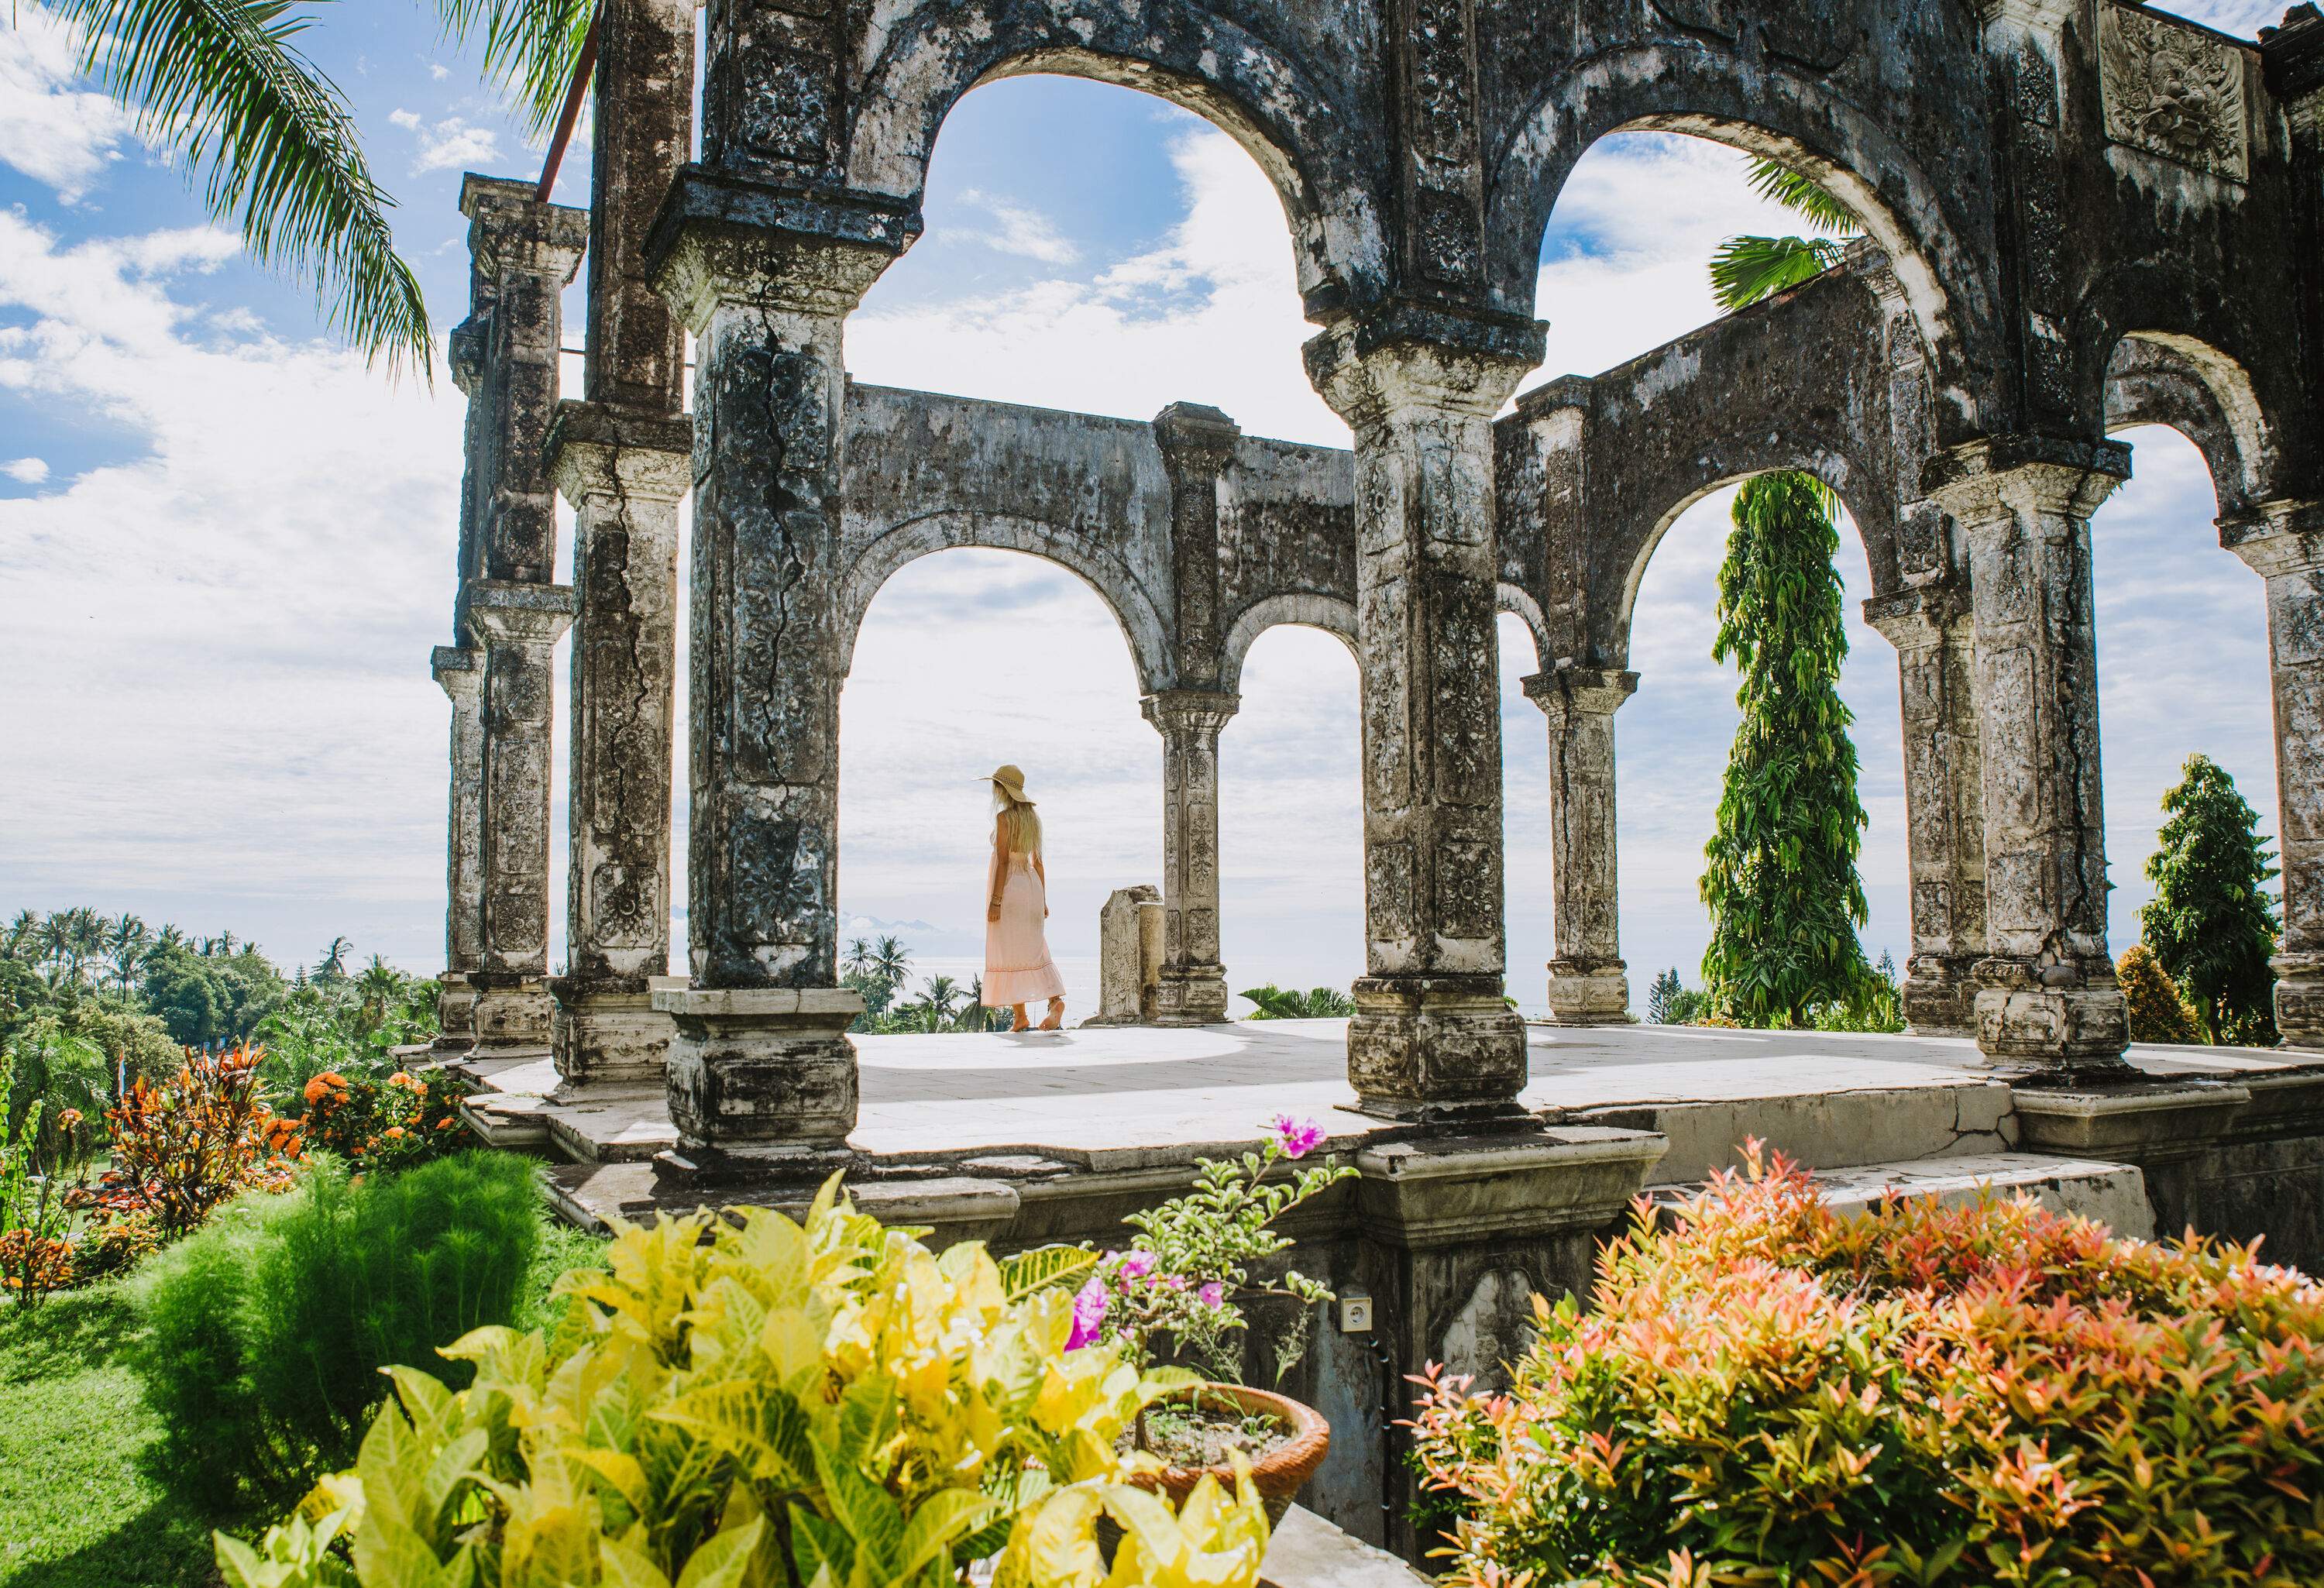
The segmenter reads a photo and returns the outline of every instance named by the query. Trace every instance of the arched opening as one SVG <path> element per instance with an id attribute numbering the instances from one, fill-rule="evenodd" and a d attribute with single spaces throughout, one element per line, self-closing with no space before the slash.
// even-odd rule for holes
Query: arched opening
<path id="1" fill-rule="evenodd" d="M 2201 450 L 2176 429 L 2144 423 L 2116 432 L 2134 447 L 2134 474 L 2100 506 L 2091 523 L 2106 845 L 2112 891 L 2107 900 L 2109 943 L 2116 956 L 2141 938 L 2140 910 L 2153 896 L 2144 868 L 2155 847 L 2163 793 L 2181 781 L 2187 757 L 2203 752 L 2230 772 L 2272 844 L 2278 828 L 2278 793 L 2264 586 L 2234 554 L 2219 548 L 2212 522 L 2218 512 L 2213 476 Z"/>
<path id="2" fill-rule="evenodd" d="M 1156 734 L 1139 717 L 1138 677 L 1120 626 L 1095 592 L 1068 571 L 1020 552 L 958 548 L 919 559 L 899 570 L 870 602 L 841 698 L 839 935 L 844 957 L 852 938 L 897 936 L 912 953 L 907 992 L 942 974 L 964 989 L 982 970 L 985 877 L 992 822 L 986 775 L 1004 762 L 1020 766 L 1042 817 L 1050 886 L 1049 944 L 1069 986 L 1069 1019 L 1093 1012 L 1099 909 L 1111 890 L 1159 875 Z"/>
<path id="3" fill-rule="evenodd" d="M 1623 945 L 1635 1007 L 1643 1012 L 1647 989 L 1657 972 L 1674 967 L 1685 985 L 1697 986 L 1711 925 L 1698 891 L 1738 716 L 1734 668 L 1712 660 L 1719 571 L 1726 552 L 1737 484 L 1728 482 L 1692 503 L 1671 522 L 1636 582 L 1637 601 L 1630 614 L 1628 666 L 1640 676 L 1636 695 L 1617 716 L 1618 836 Z M 1869 910 L 1858 935 L 1869 960 L 1887 953 L 1901 968 L 1910 949 L 1910 900 L 1897 663 L 1895 649 L 1861 615 L 1872 588 L 1860 541 L 1843 504 L 1838 558 L 1848 649 L 1838 689 L 1855 720 L 1849 731 L 1858 753 L 1859 798 L 1868 817 L 1858 863 Z"/>
<path id="4" fill-rule="evenodd" d="M 1500 714 L 1503 753 L 1504 916 L 1506 926 L 1508 992 L 1528 1019 L 1546 1015 L 1545 967 L 1554 954 L 1554 875 L 1549 761 L 1545 750 L 1546 720 L 1540 706 L 1524 692 L 1522 680 L 1541 671 L 1540 650 L 1526 615 L 1504 609 L 1497 617 Z"/>
<path id="5" fill-rule="evenodd" d="M 1365 968 L 1364 885 L 1358 670 L 1351 647 L 1342 633 L 1288 621 L 1260 632 L 1241 662 L 1239 712 L 1220 736 L 1219 817 L 1222 954 L 1231 995 L 1266 983 L 1301 992 L 1324 986 L 1343 994 Z M 1229 1009 L 1240 1018 L 1252 1005 L 1237 995 Z"/>

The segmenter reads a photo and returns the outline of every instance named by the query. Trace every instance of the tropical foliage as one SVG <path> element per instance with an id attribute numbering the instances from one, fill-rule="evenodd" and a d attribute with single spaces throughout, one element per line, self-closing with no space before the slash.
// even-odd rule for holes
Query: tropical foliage
<path id="1" fill-rule="evenodd" d="M 1748 1179 L 1724 1176 L 1664 1224 L 1650 1214 L 1601 1257 L 1591 1311 L 1536 1302 L 1540 1333 L 1504 1395 L 1480 1396 L 1433 1369 L 1416 1422 L 1416 1449 L 1432 1487 L 1457 1508 L 1443 1552 L 1454 1586 L 1573 1582 L 1685 1588 L 1742 1583 L 2086 1588 L 2129 1584 L 2287 1588 L 2324 1579 L 2324 1448 L 2311 1436 L 2324 1408 L 2324 1290 L 2239 1247 L 2119 1241 L 2089 1221 L 2050 1214 L 2029 1198 L 1954 1206 L 1892 1201 L 1853 1218 L 1825 1208 L 1804 1174 L 1779 1160 L 1763 1171 L 1755 1155 Z"/>
<path id="2" fill-rule="evenodd" d="M 392 1370 L 396 1398 L 374 1421 L 353 1470 L 324 1480 L 293 1516 L 253 1544 L 220 1537 L 218 1564 L 230 1588 L 343 1583 L 729 1588 L 741 1583 L 945 1588 L 970 1561 L 996 1556 L 1000 1588 L 1111 1583 L 1237 1588 L 1255 1583 L 1268 1529 L 1247 1476 L 1231 1497 L 1206 1483 L 1180 1512 L 1129 1481 L 1155 1463 L 1115 1446 L 1140 1408 L 1188 1380 L 1185 1373 L 1139 1372 L 1103 1343 L 1069 1350 L 1074 1297 L 1049 1282 L 1049 1268 L 998 1263 L 974 1242 L 933 1253 L 910 1231 L 884 1229 L 839 1196 L 834 1181 L 798 1223 L 767 1209 L 723 1219 L 707 1212 L 620 1232 L 606 1271 L 567 1276 L 565 1316 L 546 1332 L 477 1329 L 442 1351 L 474 1379 L 460 1390 L 410 1365 Z M 1095 1534 L 1102 1515 L 1123 1531 L 1109 1571 Z M 350 1540 L 352 1568 L 330 1546 Z"/>
<path id="3" fill-rule="evenodd" d="M 2206 1041 L 2271 1047 L 2280 1039 L 2273 1022 L 2272 958 L 2279 928 L 2275 900 L 2264 885 L 2278 874 L 2269 848 L 2256 834 L 2257 813 L 2241 796 L 2228 772 L 2200 753 L 2184 762 L 2182 780 L 2163 797 L 2166 819 L 2144 872 L 2155 884 L 2155 898 L 2142 909 L 2142 938 L 2189 1001 Z"/>
<path id="4" fill-rule="evenodd" d="M 1347 1018 L 1355 1013 L 1352 999 L 1347 992 L 1328 987 L 1315 987 L 1305 992 L 1277 988 L 1272 983 L 1261 986 L 1244 990 L 1239 995 L 1256 1006 L 1247 1020 Z"/>
<path id="5" fill-rule="evenodd" d="M 983 1007 L 981 975 L 964 986 L 949 974 L 936 974 L 925 978 L 918 996 L 901 996 L 911 961 L 910 950 L 895 936 L 883 936 L 875 939 L 853 938 L 843 961 L 843 984 L 857 990 L 865 999 L 865 1011 L 850 1027 L 853 1031 L 875 1034 L 979 1032 L 1006 1028 L 1010 1018 L 1006 1011 Z"/>
<path id="6" fill-rule="evenodd" d="M 259 1052 L 245 1047 L 214 1056 L 190 1053 L 177 1077 L 157 1087 L 141 1077 L 107 1113 L 110 1164 L 97 1183 L 93 1205 L 111 1214 L 142 1214 L 152 1217 L 165 1240 L 183 1235 L 200 1224 L 217 1206 L 244 1188 L 285 1189 L 302 1146 L 298 1125 L 273 1112 L 259 1088 Z"/>
<path id="7" fill-rule="evenodd" d="M 2126 1002 L 2131 1040 L 2135 1042 L 2191 1045 L 2204 1041 L 2195 1011 L 2151 949 L 2143 941 L 2126 950 L 2116 965 L 2116 980 Z"/>

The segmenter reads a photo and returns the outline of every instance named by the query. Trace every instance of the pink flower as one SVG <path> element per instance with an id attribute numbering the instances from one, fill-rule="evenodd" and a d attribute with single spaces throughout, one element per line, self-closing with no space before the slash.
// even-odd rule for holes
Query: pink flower
<path id="1" fill-rule="evenodd" d="M 1101 1325 L 1110 1304 L 1102 1281 L 1093 1277 L 1077 1292 L 1073 1307 L 1073 1325 L 1065 1347 L 1067 1351 L 1080 1350 L 1099 1339 Z"/>
<path id="2" fill-rule="evenodd" d="M 1198 1293 L 1199 1298 L 1204 1306 L 1215 1309 L 1223 1303 L 1223 1283 L 1213 1280 L 1204 1285 Z"/>
<path id="3" fill-rule="evenodd" d="M 1269 1121 L 1269 1128 L 1276 1135 L 1286 1156 L 1296 1159 L 1322 1144 L 1326 1133 L 1313 1119 L 1279 1114 Z"/>
<path id="4" fill-rule="evenodd" d="M 1125 1285 L 1130 1281 L 1144 1278 L 1153 1270 L 1157 1260 L 1152 1252 L 1140 1249 L 1133 1249 L 1126 1251 L 1111 1254 L 1117 1261 L 1117 1276 Z"/>

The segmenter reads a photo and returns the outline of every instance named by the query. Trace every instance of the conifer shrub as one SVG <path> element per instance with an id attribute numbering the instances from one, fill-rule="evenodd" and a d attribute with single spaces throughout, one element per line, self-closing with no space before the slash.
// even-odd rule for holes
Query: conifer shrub
<path id="1" fill-rule="evenodd" d="M 2152 950 L 2143 941 L 2126 950 L 2116 965 L 2116 976 L 2126 1002 L 2131 1039 L 2135 1042 L 2191 1045 L 2205 1041 L 2193 1009 Z"/>
<path id="2" fill-rule="evenodd" d="M 215 1510 L 245 1498 L 274 1502 L 296 1498 L 319 1472 L 351 1460 L 369 1417 L 391 1388 L 381 1369 L 400 1363 L 439 1367 L 435 1347 L 480 1326 L 512 1322 L 522 1297 L 543 1214 L 532 1164 L 512 1155 L 475 1151 L 391 1177 L 353 1177 L 327 1159 L 312 1163 L 292 1195 L 239 1198 L 203 1230 L 149 1264 L 139 1298 L 147 1335 L 136 1360 L 145 1395 L 165 1428 L 161 1469 Z M 457 1383 L 466 1369 L 443 1370 Z"/>
<path id="3" fill-rule="evenodd" d="M 1956 1206 L 1893 1201 L 1852 1218 L 1823 1207 L 1805 1176 L 1780 1159 L 1763 1170 L 1755 1147 L 1748 1177 L 1721 1177 L 1664 1230 L 1646 1221 L 1601 1256 L 1592 1312 L 1536 1303 L 1540 1331 L 1503 1396 L 1481 1397 L 1432 1369 L 1414 1426 L 1427 1486 L 1457 1509 L 1444 1547 L 1451 1584 L 1932 1584 L 1941 1588 L 2291 1588 L 2324 1580 L 2324 1291 L 2301 1274 L 2260 1263 L 2253 1248 L 2128 1241 L 2022 1198 Z"/>

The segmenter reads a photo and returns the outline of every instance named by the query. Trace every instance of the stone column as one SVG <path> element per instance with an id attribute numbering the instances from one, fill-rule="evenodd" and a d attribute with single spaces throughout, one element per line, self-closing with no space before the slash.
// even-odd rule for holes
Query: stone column
<path id="1" fill-rule="evenodd" d="M 1996 1066 L 2024 1071 L 2126 1071 L 2127 1013 L 2107 954 L 2104 845 L 2089 517 L 2128 471 L 2127 448 L 2117 443 L 2006 438 L 1971 443 L 1932 460 L 1923 484 L 1961 530 L 1969 551 L 1985 835 L 1987 953 L 1975 965 L 1978 1043 Z"/>
<path id="2" fill-rule="evenodd" d="M 1548 716 L 1554 955 L 1548 968 L 1548 1002 L 1558 1023 L 1586 1026 L 1633 1022 L 1626 969 L 1619 949 L 1614 713 L 1635 691 L 1638 679 L 1634 672 L 1563 668 L 1523 679 L 1522 688 Z"/>
<path id="3" fill-rule="evenodd" d="M 482 966 L 483 915 L 481 819 L 483 776 L 482 658 L 476 651 L 457 647 L 437 647 L 431 655 L 431 671 L 452 705 L 449 752 L 450 780 L 447 829 L 447 968 L 439 979 L 438 1007 L 440 1030 L 434 1046 L 445 1053 L 465 1049 L 474 1044 L 476 992 L 469 978 Z"/>
<path id="4" fill-rule="evenodd" d="M 1865 619 L 1898 651 L 1910 885 L 1911 943 L 1903 987 L 1904 1013 L 1915 1035 L 1968 1036 L 1977 1030 L 1975 965 L 1987 952 L 1984 800 L 1976 672 L 1976 634 L 1967 590 L 1956 585 L 1932 585 L 1866 602 Z"/>
<path id="5" fill-rule="evenodd" d="M 479 818 L 482 900 L 480 965 L 469 977 L 476 991 L 475 1024 L 478 1053 L 547 1047 L 550 1032 L 550 1002 L 546 983 L 549 907 L 550 764 L 555 690 L 551 652 L 573 617 L 573 593 L 568 587 L 515 581 L 478 581 L 471 586 L 468 617 L 484 648 Z"/>
<path id="6" fill-rule="evenodd" d="M 2273 502 L 2249 520 L 2222 525 L 2222 540 L 2266 579 L 2279 803 L 2279 840 L 2283 930 L 2274 961 L 2276 1020 L 2285 1044 L 2297 1048 L 2324 1048 L 2324 503 Z"/>
<path id="7" fill-rule="evenodd" d="M 1305 352 L 1312 382 L 1355 432 L 1359 651 L 1362 687 L 1368 974 L 1355 983 L 1349 1045 L 1350 1079 L 1365 1111 L 1402 1119 L 1508 1111 L 1527 1078 L 1524 1026 L 1504 1000 L 1502 776 L 1497 680 L 1493 416 L 1543 351 L 1542 330 L 1534 322 L 1467 317 L 1404 304 L 1360 325 L 1345 320 L 1310 341 Z"/>
<path id="8" fill-rule="evenodd" d="M 690 482 L 691 432 L 683 417 L 659 417 L 603 403 L 564 403 L 549 443 L 558 486 L 576 510 L 567 928 L 568 972 L 550 983 L 557 1002 L 551 1045 L 566 1088 L 603 1081 L 660 1081 L 671 1020 L 650 1004 L 655 983 L 669 975 L 672 763 L 678 506 Z"/>
<path id="9" fill-rule="evenodd" d="M 678 1024 L 667 1066 L 670 1111 L 681 1140 L 672 1170 L 710 1172 L 844 1142 L 857 1116 L 856 1057 L 844 1031 L 863 1004 L 836 976 L 837 705 L 843 670 L 835 619 L 841 511 L 844 317 L 918 228 L 912 213 L 695 171 L 675 189 L 656 226 L 654 278 L 693 330 L 697 352 L 690 692 L 689 990 L 653 997 Z"/>
<path id="10" fill-rule="evenodd" d="M 1228 994 L 1220 957 L 1217 788 L 1219 734 L 1239 707 L 1239 696 L 1199 689 L 1175 689 L 1150 695 L 1142 701 L 1144 716 L 1162 734 L 1164 745 L 1164 951 L 1155 997 L 1154 1024 L 1202 1025 L 1227 1020 Z"/>

